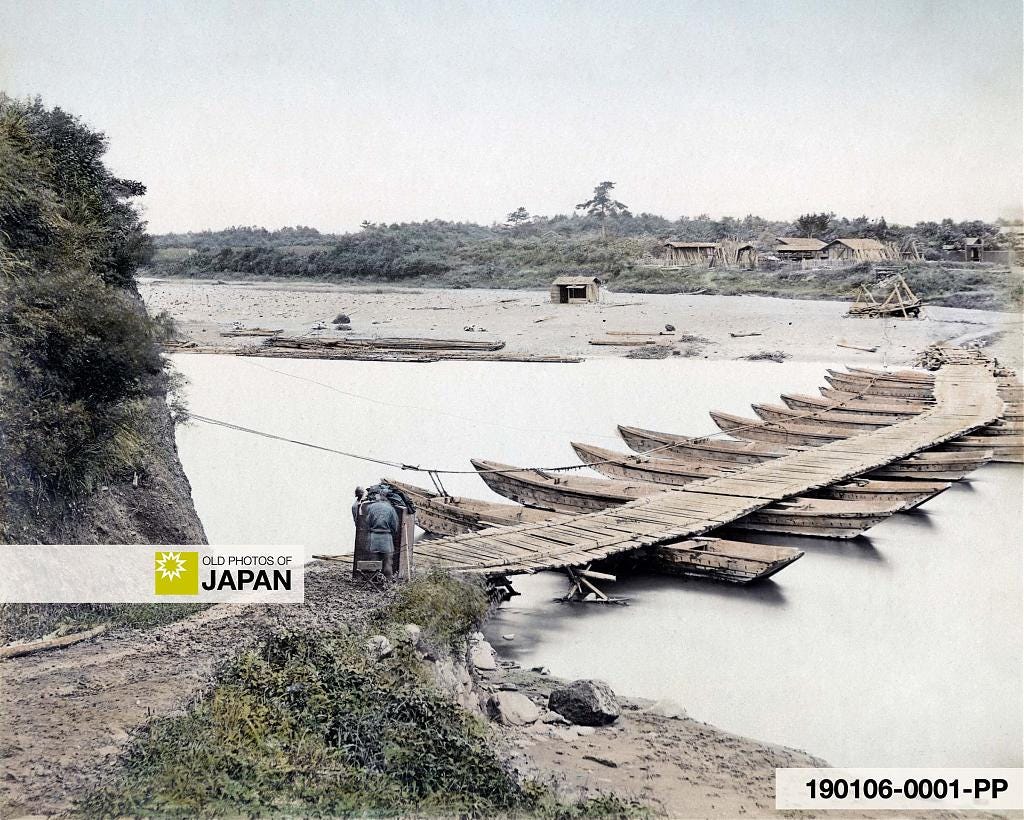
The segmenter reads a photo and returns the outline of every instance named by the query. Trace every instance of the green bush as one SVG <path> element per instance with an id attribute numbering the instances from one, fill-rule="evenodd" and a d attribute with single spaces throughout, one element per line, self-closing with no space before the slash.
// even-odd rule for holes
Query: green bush
<path id="1" fill-rule="evenodd" d="M 478 628 L 482 623 L 489 607 L 489 601 L 482 583 L 456 578 L 438 569 L 400 586 L 393 599 L 380 614 L 379 621 L 401 624 L 412 623 L 421 627 L 426 635 L 440 646 L 454 646 L 465 638 L 468 633 Z"/>
<path id="2" fill-rule="evenodd" d="M 4 339 L 5 366 L 11 378 L 0 408 L 5 450 L 11 462 L 23 465 L 47 490 L 73 494 L 91 490 L 97 483 L 138 470 L 145 456 L 147 424 L 143 400 L 166 387 L 162 372 L 163 363 L 157 342 L 167 332 L 165 322 L 149 318 L 139 304 L 95 275 L 79 271 L 16 279 L 7 283 L 0 311 L 0 331 Z"/>
<path id="3" fill-rule="evenodd" d="M 524 788 L 490 748 L 486 724 L 460 709 L 422 680 L 407 649 L 377 662 L 366 655 L 364 635 L 288 635 L 271 638 L 260 651 L 247 653 L 224 669 L 214 690 L 182 715 L 153 720 L 131 748 L 115 781 L 91 794 L 76 808 L 84 816 L 266 816 L 270 815 L 333 816 L 475 816 L 540 814 L 547 817 L 620 816 L 635 812 L 632 806 L 610 797 L 572 806 L 558 803 L 547 790 L 533 784 Z"/>

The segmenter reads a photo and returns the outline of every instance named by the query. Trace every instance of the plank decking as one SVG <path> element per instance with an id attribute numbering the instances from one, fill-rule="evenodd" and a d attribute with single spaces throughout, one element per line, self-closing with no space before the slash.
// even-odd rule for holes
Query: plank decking
<path id="1" fill-rule="evenodd" d="M 957 350 L 935 374 L 934 391 L 935 403 L 928 410 L 896 424 L 765 462 L 747 465 L 730 475 L 710 478 L 596 513 L 563 516 L 557 521 L 485 529 L 478 532 L 421 542 L 417 549 L 418 559 L 460 573 L 491 575 L 525 574 L 545 569 L 583 565 L 622 551 L 665 544 L 708 532 L 774 502 L 816 490 L 881 467 L 974 430 L 998 419 L 1004 408 L 990 364 L 982 355 Z"/>

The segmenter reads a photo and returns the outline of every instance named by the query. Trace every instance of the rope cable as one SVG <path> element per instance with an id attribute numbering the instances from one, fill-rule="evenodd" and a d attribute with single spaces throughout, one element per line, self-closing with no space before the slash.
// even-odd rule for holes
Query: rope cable
<path id="1" fill-rule="evenodd" d="M 192 413 L 188 418 L 212 425 L 309 448 L 379 465 L 392 467 L 406 471 L 427 473 L 440 491 L 440 475 L 504 474 L 529 471 L 542 472 L 565 472 L 607 464 L 618 463 L 621 459 L 603 459 L 582 463 L 549 467 L 517 467 L 509 469 L 484 469 L 462 470 L 424 467 L 350 452 L 262 431 L 218 419 Z M 793 421 L 815 417 L 825 412 L 844 407 L 847 403 L 868 395 L 870 389 L 883 375 L 871 376 L 863 390 L 854 394 L 849 398 L 820 409 L 792 416 Z M 703 442 L 716 436 L 761 427 L 772 422 L 761 421 L 735 427 L 730 430 L 720 430 L 705 436 L 688 439 L 692 442 Z M 647 455 L 676 447 L 679 442 L 671 442 L 636 454 Z"/>

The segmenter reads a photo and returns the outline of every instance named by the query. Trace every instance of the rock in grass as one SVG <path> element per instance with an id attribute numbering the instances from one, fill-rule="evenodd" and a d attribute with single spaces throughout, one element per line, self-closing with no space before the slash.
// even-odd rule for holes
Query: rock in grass
<path id="1" fill-rule="evenodd" d="M 619 716 L 620 710 L 615 694 L 607 684 L 601 681 L 584 679 L 574 681 L 551 692 L 549 699 L 549 709 L 561 715 L 574 724 L 586 726 L 599 726 L 613 723 Z"/>
<path id="2" fill-rule="evenodd" d="M 378 660 L 390 656 L 394 650 L 393 645 L 387 637 L 382 635 L 377 635 L 370 638 L 366 641 L 366 646 L 367 652 L 373 659 Z"/>
<path id="3" fill-rule="evenodd" d="M 403 631 L 406 638 L 413 647 L 417 647 L 420 645 L 422 638 L 422 632 L 421 627 L 416 624 L 409 623 L 403 626 Z"/>
<path id="4" fill-rule="evenodd" d="M 518 726 L 533 724 L 541 717 L 541 711 L 530 699 L 521 693 L 512 691 L 500 691 L 493 694 L 488 698 L 487 705 L 488 714 L 493 719 L 505 725 Z"/>

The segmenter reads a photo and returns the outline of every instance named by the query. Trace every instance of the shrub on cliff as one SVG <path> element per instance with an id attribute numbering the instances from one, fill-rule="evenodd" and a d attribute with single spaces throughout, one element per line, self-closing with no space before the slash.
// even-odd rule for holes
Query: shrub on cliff
<path id="1" fill-rule="evenodd" d="M 97 484 L 138 468 L 144 455 L 146 430 L 141 400 L 161 393 L 164 386 L 158 343 L 163 323 L 148 318 L 135 296 L 133 275 L 138 265 L 149 257 L 149 243 L 144 226 L 130 200 L 146 191 L 139 183 L 114 177 L 103 164 L 106 138 L 63 110 L 45 108 L 39 100 L 20 102 L 0 94 L 0 377 L 0 479 L 11 495 L 31 499 L 41 493 L 67 500 L 92 490 Z"/>

